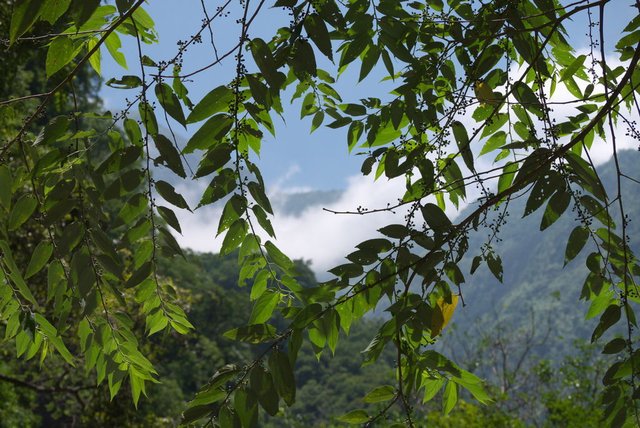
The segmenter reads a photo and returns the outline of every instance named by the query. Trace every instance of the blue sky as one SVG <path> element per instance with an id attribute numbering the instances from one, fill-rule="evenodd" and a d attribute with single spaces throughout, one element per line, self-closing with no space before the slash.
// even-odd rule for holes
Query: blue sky
<path id="1" fill-rule="evenodd" d="M 323 190 L 342 189 L 347 186 L 347 177 L 360 172 L 361 158 L 348 155 L 344 129 L 332 132 L 321 129 L 309 135 L 310 117 L 300 122 L 299 107 L 286 107 L 287 124 L 275 117 L 277 129 L 276 139 L 266 134 L 259 162 L 267 184 L 286 184 L 293 188 L 311 188 Z M 180 10 L 176 11 L 175 2 L 170 0 L 154 0 L 145 8 L 155 21 L 160 37 L 160 44 L 143 46 L 145 53 L 154 59 L 169 59 L 176 53 L 176 40 L 187 40 L 200 26 L 202 11 L 200 1 L 188 0 L 180 2 Z M 196 102 L 210 90 L 219 85 L 228 83 L 233 76 L 235 62 L 231 56 L 218 66 L 195 77 L 192 82 L 186 82 L 192 101 Z M 269 39 L 274 28 L 264 25 L 276 23 L 278 27 L 289 25 L 285 15 L 281 10 L 263 9 L 263 17 L 251 31 L 250 36 Z M 188 51 L 184 71 L 194 70 L 213 61 L 212 47 L 209 43 L 209 34 L 205 31 L 202 44 Z M 224 51 L 224 47 L 237 41 L 238 27 L 235 23 L 235 17 L 230 16 L 221 20 L 216 20 L 214 30 L 216 35 L 225 35 L 216 37 L 219 52 Z M 107 101 L 107 107 L 115 111 L 124 106 L 125 91 L 131 98 L 132 91 L 117 90 L 105 86 L 101 93 Z M 369 96 L 371 89 L 363 84 L 355 87 L 338 83 L 337 88 L 345 98 Z M 128 73 L 103 54 L 103 76 L 119 76 Z M 123 50 L 131 59 L 136 57 L 135 47 L 129 43 Z M 187 132 L 179 127 L 173 129 L 185 137 L 198 129 L 193 124 Z M 131 73 L 137 73 L 138 69 L 133 61 L 129 66 Z M 353 80 L 347 74 L 341 81 Z M 249 53 L 247 64 L 252 64 Z"/>
<path id="2" fill-rule="evenodd" d="M 333 130 L 321 128 L 309 135 L 310 118 L 299 121 L 299 106 L 295 105 L 285 110 L 286 126 L 276 118 L 277 139 L 267 135 L 263 143 L 261 156 L 258 162 L 271 195 L 302 190 L 324 190 L 339 189 L 344 191 L 343 197 L 331 204 L 330 209 L 351 210 L 358 206 L 375 207 L 385 206 L 387 201 L 395 201 L 403 192 L 404 182 L 400 179 L 390 181 L 383 177 L 374 184 L 371 177 L 362 177 L 360 170 L 362 157 L 348 154 L 345 135 L 346 129 Z M 388 213 L 375 216 L 337 216 L 323 212 L 319 205 L 294 218 L 277 213 L 274 223 L 280 247 L 293 257 L 312 258 L 317 272 L 321 272 L 340 262 L 340 258 L 351 251 L 355 244 L 372 236 L 377 228 L 389 223 L 402 221 L 402 213 Z M 155 60 L 166 60 L 175 56 L 177 40 L 186 40 L 198 30 L 203 16 L 201 2 L 197 0 L 153 0 L 145 8 L 155 20 L 161 43 L 143 46 L 144 53 Z M 217 251 L 221 239 L 213 239 L 221 207 L 213 206 L 193 213 L 182 212 L 178 214 L 183 226 L 183 235 L 177 237 L 181 244 L 200 251 Z M 374 96 L 383 97 L 393 86 L 392 82 L 379 83 L 381 74 L 374 71 L 368 79 L 358 85 L 355 72 L 346 71 L 339 79 L 336 88 L 345 101 Z M 230 57 L 222 63 L 195 77 L 192 82 L 186 82 L 192 101 L 197 102 L 212 88 L 230 82 L 235 68 L 234 59 Z M 623 26 L 637 14 L 630 0 L 612 0 L 607 8 L 605 40 L 611 41 L 604 46 L 611 52 Z M 270 38 L 274 27 L 288 26 L 288 16 L 280 9 L 266 9 L 261 12 L 262 16 L 251 29 L 250 37 Z M 215 59 L 208 32 L 204 31 L 202 43 L 189 50 L 184 59 L 184 72 L 194 71 Z M 232 15 L 215 21 L 214 29 L 218 51 L 223 52 L 238 41 L 237 15 Z M 126 74 L 137 74 L 140 68 L 133 60 L 138 56 L 132 40 L 123 40 L 123 50 L 130 62 L 128 71 L 119 67 L 103 52 L 103 75 L 105 79 Z M 568 35 L 578 51 L 588 51 L 588 28 L 586 16 L 567 24 Z M 124 107 L 126 97 L 133 98 L 136 92 L 112 89 L 105 86 L 101 93 L 108 108 L 115 112 Z M 178 188 L 193 202 L 198 199 L 205 183 L 185 183 Z M 175 134 L 186 137 L 197 129 L 193 124 L 188 131 L 173 123 Z M 595 158 L 602 163 L 609 155 L 605 150 L 594 150 Z M 210 14 L 220 2 L 206 2 Z M 557 109 L 556 115 L 575 114 L 569 110 Z M 330 68 L 332 64 L 318 60 L 320 68 Z M 471 123 L 469 118 L 461 117 L 462 123 Z M 246 64 L 253 72 L 251 60 Z M 491 159 L 485 159 L 486 165 L 490 165 Z"/>
<path id="3" fill-rule="evenodd" d="M 277 137 L 266 136 L 259 163 L 268 183 L 289 186 L 293 188 L 309 188 L 325 190 L 346 188 L 348 177 L 359 173 L 362 157 L 348 154 L 345 139 L 345 129 L 334 131 L 321 128 L 309 135 L 310 117 L 300 122 L 297 107 L 289 107 L 287 124 L 279 123 Z M 144 53 L 156 60 L 169 59 L 175 54 L 177 40 L 187 40 L 199 27 L 203 16 L 201 2 L 197 0 L 182 0 L 178 9 L 174 0 L 153 0 L 145 7 L 155 21 L 161 41 L 156 45 L 143 45 Z M 234 61 L 231 56 L 219 66 L 197 76 L 187 84 L 193 102 L 197 101 L 212 88 L 229 81 L 233 72 Z M 391 84 L 379 85 L 375 73 L 364 82 L 354 86 L 353 74 L 348 72 L 338 80 L 337 88 L 344 99 L 360 99 L 380 91 L 380 87 L 391 89 Z M 635 12 L 628 0 L 613 0 L 617 7 L 607 7 L 606 39 L 616 40 L 621 28 Z M 276 25 L 280 27 L 288 24 L 287 16 L 279 9 L 264 8 L 261 12 L 262 18 L 252 27 L 250 36 L 268 38 Z M 222 52 L 226 46 L 237 41 L 238 27 L 235 23 L 235 15 L 216 20 L 214 28 L 218 49 Z M 185 58 L 185 71 L 196 69 L 210 62 L 214 58 L 207 31 L 202 44 L 189 51 Z M 569 35 L 579 49 L 587 46 L 587 23 L 582 19 L 576 19 L 567 26 Z M 105 86 L 102 91 L 108 107 L 115 110 L 124 106 L 125 91 L 113 89 Z M 128 72 L 115 64 L 107 55 L 103 55 L 103 73 L 104 77 L 119 76 Z M 125 40 L 124 51 L 131 60 L 129 66 L 132 72 L 137 72 L 137 65 L 133 62 L 136 52 L 131 40 Z M 220 2 L 206 2 L 210 15 Z M 187 136 L 197 128 L 193 127 L 188 130 L 176 129 L 179 134 Z M 325 60 L 323 66 L 332 66 Z"/>

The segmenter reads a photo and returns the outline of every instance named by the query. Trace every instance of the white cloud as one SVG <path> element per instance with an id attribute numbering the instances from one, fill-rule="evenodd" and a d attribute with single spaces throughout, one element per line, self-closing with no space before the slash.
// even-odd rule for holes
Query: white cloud
<path id="1" fill-rule="evenodd" d="M 364 215 L 341 215 L 328 212 L 322 208 L 340 211 L 354 210 L 359 206 L 370 208 L 385 207 L 388 201 L 393 201 L 404 192 L 404 183 L 402 179 L 388 181 L 384 177 L 374 183 L 371 177 L 355 176 L 349 178 L 347 188 L 338 200 L 325 206 L 316 205 L 310 206 L 298 216 L 285 215 L 277 212 L 272 221 L 278 238 L 277 245 L 291 257 L 309 259 L 313 261 L 314 270 L 319 273 L 325 271 L 335 265 L 357 244 L 371 236 L 378 228 L 402 218 L 401 214 L 383 213 Z M 193 214 L 181 209 L 177 214 L 182 226 L 183 234 L 177 237 L 180 244 L 197 251 L 218 251 L 222 243 L 221 237 L 214 238 L 222 207 L 214 206 L 196 210 Z M 184 185 L 177 188 L 193 206 L 203 190 L 203 185 L 191 186 Z M 280 181 L 282 185 L 288 176 L 292 176 L 289 170 Z M 281 195 L 285 191 L 283 187 L 275 186 Z"/>
<path id="2" fill-rule="evenodd" d="M 280 249 L 293 258 L 301 258 L 312 261 L 312 268 L 319 276 L 331 268 L 346 261 L 343 257 L 353 251 L 357 244 L 378 234 L 377 229 L 391 223 L 404 223 L 408 207 L 382 212 L 362 215 L 354 214 L 335 214 L 329 211 L 356 211 L 358 207 L 370 209 L 387 207 L 387 203 L 394 203 L 405 193 L 405 183 L 403 178 L 388 180 L 383 176 L 375 182 L 371 176 L 353 176 L 348 178 L 348 186 L 337 200 L 326 205 L 311 205 L 298 215 L 288 215 L 276 212 L 272 222 L 278 238 L 276 242 Z M 215 252 L 220 249 L 223 237 L 215 237 L 218 222 L 223 207 L 213 206 L 196 210 L 193 214 L 183 210 L 177 213 L 184 233 L 177 237 L 180 244 L 197 251 L 208 252 Z M 198 186 L 182 186 L 178 189 L 194 205 L 204 187 Z M 455 215 L 455 209 L 452 207 L 446 211 L 451 216 Z M 264 233 L 262 239 L 268 239 Z"/>
<path id="3" fill-rule="evenodd" d="M 386 212 L 361 215 L 353 214 L 335 214 L 322 209 L 324 208 L 336 211 L 355 211 L 359 206 L 371 209 L 387 206 L 388 202 L 396 200 L 404 191 L 404 183 L 402 179 L 390 180 L 382 178 L 375 183 L 371 177 L 353 176 L 348 179 L 348 187 L 337 201 L 324 207 L 318 206 L 310 206 L 299 216 L 276 216 L 274 224 L 281 248 L 293 257 L 313 260 L 313 267 L 317 274 L 343 262 L 345 255 L 352 251 L 355 245 L 373 236 L 378 228 L 390 223 L 402 221 L 404 211 L 394 213 Z"/>
<path id="4" fill-rule="evenodd" d="M 278 178 L 275 183 L 271 186 L 269 190 L 271 195 L 277 195 L 291 193 L 299 193 L 308 192 L 314 190 L 310 187 L 306 186 L 292 186 L 289 184 L 293 178 L 295 178 L 302 170 L 298 164 L 294 164 L 289 166 L 285 173 Z"/>

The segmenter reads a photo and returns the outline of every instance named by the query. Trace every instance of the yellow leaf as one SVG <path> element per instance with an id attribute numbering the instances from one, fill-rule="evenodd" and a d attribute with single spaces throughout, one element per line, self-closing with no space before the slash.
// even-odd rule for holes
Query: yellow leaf
<path id="1" fill-rule="evenodd" d="M 481 80 L 477 80 L 474 85 L 474 90 L 476 97 L 481 104 L 485 105 L 487 104 L 495 106 L 500 104 L 501 98 L 501 94 L 494 92 L 488 84 Z"/>
<path id="2" fill-rule="evenodd" d="M 451 303 L 446 302 L 444 297 L 439 298 L 436 303 L 436 306 L 432 313 L 431 338 L 438 336 L 451 320 L 459 299 L 458 295 L 451 295 Z"/>

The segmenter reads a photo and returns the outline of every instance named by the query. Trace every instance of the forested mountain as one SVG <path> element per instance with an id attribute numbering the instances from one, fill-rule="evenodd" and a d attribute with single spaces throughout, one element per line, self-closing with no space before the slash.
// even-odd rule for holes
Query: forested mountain
<path id="1" fill-rule="evenodd" d="M 564 266 L 563 262 L 568 238 L 577 223 L 577 214 L 574 209 L 572 217 L 562 218 L 542 233 L 539 227 L 544 209 L 542 208 L 520 221 L 512 221 L 507 217 L 505 223 L 499 226 L 493 249 L 502 259 L 504 270 L 502 283 L 495 278 L 485 264 L 473 275 L 468 275 L 462 289 L 466 306 L 457 308 L 455 318 L 458 328 L 474 334 L 485 331 L 497 322 L 509 325 L 512 329 L 529 325 L 533 313 L 539 333 L 549 328 L 558 333 L 551 335 L 540 352 L 545 356 L 573 354 L 573 339 L 589 340 L 598 318 L 584 319 L 591 305 L 587 303 L 575 304 L 583 292 L 583 283 L 588 273 L 584 260 L 594 247 L 589 242 L 577 258 Z M 630 179 L 638 179 L 637 166 L 640 162 L 640 154 L 636 151 L 625 151 L 620 154 L 621 170 L 632 178 L 621 181 L 626 193 L 640 196 L 640 187 Z M 610 198 L 615 199 L 617 183 L 614 164 L 612 159 L 599 167 L 600 176 Z M 636 221 L 630 221 L 627 226 L 632 248 L 640 248 L 640 224 Z M 624 199 L 626 213 L 630 219 L 640 218 L 640 199 Z M 481 230 L 470 236 L 469 246 L 479 252 L 480 246 L 493 231 L 489 230 Z M 522 216 L 525 211 L 526 198 L 515 198 L 509 204 L 510 216 Z M 620 223 L 617 206 L 613 202 L 611 214 L 616 224 Z M 493 220 L 497 226 L 498 210 Z M 471 260 L 467 260 L 467 266 L 471 266 Z"/>

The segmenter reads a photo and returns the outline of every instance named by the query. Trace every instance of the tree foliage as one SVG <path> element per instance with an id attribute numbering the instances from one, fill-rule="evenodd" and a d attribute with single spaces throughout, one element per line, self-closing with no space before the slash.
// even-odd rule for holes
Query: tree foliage
<path id="1" fill-rule="evenodd" d="M 566 239 L 565 265 L 582 255 L 589 272 L 580 297 L 592 302 L 591 314 L 600 320 L 591 337 L 613 358 L 604 376 L 603 418 L 614 427 L 640 422 L 636 323 L 638 262 L 630 247 L 622 181 L 632 180 L 618 165 L 619 126 L 638 139 L 633 117 L 638 111 L 640 17 L 634 13 L 617 41 L 604 40 L 605 13 L 622 2 L 580 0 L 566 5 L 556 0 L 443 1 L 279 0 L 274 3 L 291 22 L 265 38 L 252 36 L 253 27 L 270 4 L 264 0 L 221 3 L 213 13 L 203 8 L 203 26 L 167 61 L 144 56 L 142 46 L 158 39 L 143 0 L 117 0 L 114 5 L 97 1 L 19 0 L 2 4 L 12 11 L 5 42 L 18 62 L 25 43 L 37 50 L 46 74 L 44 91 L 8 92 L 0 104 L 3 120 L 0 173 L 0 315 L 6 339 L 15 342 L 18 358 L 60 358 L 67 364 L 95 374 L 98 384 L 106 383 L 113 398 L 127 382 L 136 405 L 148 382 L 158 382 L 158 374 L 141 347 L 135 320 L 142 319 L 148 337 L 168 328 L 185 335 L 192 329 L 174 287 L 159 271 L 160 257 L 184 257 L 172 233 L 182 232 L 175 209 L 192 210 L 216 203 L 224 206 L 217 230 L 207 233 L 223 235 L 222 255 L 238 251 L 239 286 L 251 284 L 252 311 L 246 325 L 238 325 L 223 334 L 227 338 L 256 345 L 256 359 L 218 367 L 189 403 L 182 422 L 227 426 L 256 426 L 261 414 L 273 415 L 296 402 L 295 363 L 300 346 L 307 341 L 318 355 L 334 351 L 354 322 L 382 305 L 390 315 L 364 351 L 365 363 L 372 363 L 388 348 L 396 355 L 395 386 L 373 389 L 367 399 L 386 403 L 376 414 L 354 408 L 339 419 L 344 423 L 373 425 L 393 409 L 402 409 L 403 426 L 418 426 L 411 404 L 417 395 L 427 402 L 442 390 L 444 412 L 452 411 L 463 389 L 483 404 L 490 401 L 480 379 L 432 348 L 464 298 L 463 257 L 473 257 L 470 275 L 484 265 L 501 281 L 504 272 L 500 256 L 493 248 L 513 198 L 527 198 L 524 216 L 543 209 L 541 231 L 563 216 L 577 215 L 580 223 Z M 264 133 L 274 133 L 288 94 L 312 126 L 343 130 L 349 150 L 363 157 L 362 173 L 376 179 L 402 180 L 406 189 L 385 207 L 359 208 L 342 214 L 367 216 L 396 211 L 399 217 L 346 256 L 347 262 L 330 270 L 334 278 L 313 288 L 300 285 L 293 261 L 277 247 L 268 190 L 255 161 Z M 81 105 L 74 93 L 88 64 L 100 74 L 102 54 L 109 54 L 132 74 L 109 77 L 106 84 L 136 93 L 122 115 L 99 114 Z M 190 72 L 183 54 L 210 32 L 215 59 L 209 68 L 233 56 L 235 74 L 195 103 L 189 96 L 188 85 L 204 68 Z M 393 83 L 393 91 L 357 100 L 342 100 L 335 80 L 353 68 L 358 81 L 378 72 Z M 612 195 L 605 190 L 589 155 L 595 140 L 606 140 L 617 166 L 617 186 Z M 238 11 L 239 40 L 227 52 L 217 52 L 212 25 Z M 564 26 L 581 15 L 589 19 L 590 53 L 576 52 Z M 195 208 L 177 191 L 176 180 L 196 177 L 211 180 Z M 471 198 L 476 187 L 481 197 L 463 219 L 446 213 Z M 467 233 L 482 226 L 491 231 L 481 248 L 469 248 Z M 169 130 L 177 124 L 193 132 L 185 147 L 179 147 Z M 122 38 L 132 39 L 139 55 L 127 58 L 121 52 Z M 184 155 L 196 152 L 201 158 L 195 173 L 185 168 Z M 153 177 L 154 165 L 176 175 L 172 182 Z M 555 115 L 558 106 L 569 106 L 572 115 Z M 580 254 L 589 240 L 596 250 Z"/>

